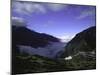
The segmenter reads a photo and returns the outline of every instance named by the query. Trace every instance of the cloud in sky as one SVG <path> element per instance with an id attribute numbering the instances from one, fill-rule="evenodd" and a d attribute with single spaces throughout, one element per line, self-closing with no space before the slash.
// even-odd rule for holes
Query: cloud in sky
<path id="1" fill-rule="evenodd" d="M 17 13 L 22 14 L 28 15 L 32 13 L 39 13 L 37 12 L 45 13 L 46 12 L 43 6 L 40 5 L 40 4 L 28 2 L 15 2 L 15 0 L 12 4 L 13 11 Z"/>
<path id="2" fill-rule="evenodd" d="M 48 9 L 55 12 L 59 11 L 65 8 L 66 5 L 60 4 L 55 4 L 45 3 L 47 4 L 43 3 L 39 3 L 29 2 L 27 2 L 13 1 L 12 4 L 13 11 L 19 14 L 23 14 L 28 15 L 34 13 L 40 13 L 44 14 L 48 12 Z"/>
<path id="3" fill-rule="evenodd" d="M 83 19 L 87 17 L 92 16 L 96 14 L 95 11 L 95 9 L 91 9 L 87 10 L 83 10 L 77 18 L 78 19 Z"/>
<path id="4" fill-rule="evenodd" d="M 47 4 L 48 8 L 52 10 L 53 11 L 59 11 L 64 9 L 64 8 L 68 6 L 69 5 L 59 4 Z"/>
<path id="5" fill-rule="evenodd" d="M 22 18 L 18 17 L 13 17 L 11 18 L 12 20 L 12 25 L 15 26 L 21 27 L 24 26 L 25 28 L 26 24 L 25 22 Z"/>

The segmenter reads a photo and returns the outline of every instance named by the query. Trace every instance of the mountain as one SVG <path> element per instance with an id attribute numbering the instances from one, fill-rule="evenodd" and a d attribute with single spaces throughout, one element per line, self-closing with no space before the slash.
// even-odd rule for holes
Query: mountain
<path id="1" fill-rule="evenodd" d="M 53 59 L 50 58 L 57 58 L 55 57 L 60 56 L 56 54 L 61 54 L 61 51 L 64 45 L 60 42 L 58 38 L 52 36 L 44 33 L 40 33 L 27 29 L 29 28 L 24 27 L 20 27 L 12 26 L 12 73 L 15 74 L 29 73 L 34 72 L 42 72 L 57 71 L 65 69 L 65 68 L 62 63 L 57 62 Z"/>
<path id="2" fill-rule="evenodd" d="M 50 35 L 42 33 L 40 33 L 27 29 L 29 28 L 23 27 L 19 27 L 13 26 L 12 29 L 12 41 L 14 44 L 23 45 L 31 46 L 37 48 L 38 47 L 42 47 L 46 46 L 49 42 L 59 42 L 59 39 L 56 38 Z"/>
<path id="3" fill-rule="evenodd" d="M 95 52 L 96 48 L 96 27 L 94 26 L 92 27 L 91 27 L 77 34 L 76 35 L 71 41 L 69 41 L 65 47 L 65 51 L 63 55 L 65 57 L 71 55 L 69 56 L 74 55 L 78 53 L 87 52 L 85 53 L 91 52 Z"/>
<path id="4" fill-rule="evenodd" d="M 67 59 L 65 58 L 71 57 L 71 59 L 66 61 L 67 68 L 68 67 L 70 68 L 68 69 L 75 70 L 83 70 L 92 69 L 96 69 L 96 27 L 94 26 L 89 28 L 85 30 L 84 30 L 81 32 L 77 34 L 76 35 L 71 41 L 69 41 L 65 47 L 65 49 L 63 53 L 62 54 L 62 58 Z"/>
<path id="5" fill-rule="evenodd" d="M 17 55 L 21 54 L 30 55 L 35 55 L 33 54 L 43 56 L 51 58 L 55 58 L 59 57 L 64 50 L 65 43 L 60 42 L 58 38 L 52 36 L 44 33 L 39 33 L 34 31 L 22 26 L 23 27 L 20 27 L 12 26 L 12 51 L 13 53 L 11 54 L 16 55 L 17 53 Z"/>
<path id="6" fill-rule="evenodd" d="M 49 72 L 65 71 L 78 70 L 86 70 L 95 69 L 96 67 L 96 57 L 95 53 L 96 49 L 96 27 L 92 27 L 85 30 L 77 34 L 76 35 L 71 41 L 64 45 L 59 42 L 59 40 L 54 37 L 53 36 L 41 33 L 38 33 L 34 31 L 32 31 L 24 27 L 13 27 L 12 30 L 13 30 L 12 35 L 12 69 L 12 73 L 13 75 L 18 74 L 34 73 Z M 60 58 L 56 59 L 53 57 L 60 56 L 58 55 L 63 55 L 61 56 L 65 58 Z M 68 56 L 72 58 L 70 60 L 66 60 L 65 57 L 67 57 Z M 20 54 L 19 51 L 19 50 L 24 51 L 24 54 Z M 44 45 L 39 44 L 37 43 L 41 43 Z M 54 58 L 55 59 L 50 59 L 53 58 Z M 61 46 L 62 44 L 62 48 Z M 37 42 L 34 42 L 35 41 Z"/>

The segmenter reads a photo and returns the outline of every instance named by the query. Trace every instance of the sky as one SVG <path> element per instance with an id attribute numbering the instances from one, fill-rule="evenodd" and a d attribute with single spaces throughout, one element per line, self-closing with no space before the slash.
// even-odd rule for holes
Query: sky
<path id="1" fill-rule="evenodd" d="M 14 23 L 18 23 L 15 25 L 20 26 L 25 26 L 30 29 L 36 31 L 36 32 L 45 33 L 55 36 L 55 37 L 63 39 L 63 41 L 73 38 L 76 34 L 92 26 L 95 26 L 96 25 L 95 21 L 96 17 L 96 8 L 95 6 L 81 5 L 64 4 L 47 3 L 31 2 L 25 2 L 17 1 L 13 1 L 12 4 L 12 11 L 11 9 L 12 15 L 11 13 L 12 17 L 12 22 Z"/>

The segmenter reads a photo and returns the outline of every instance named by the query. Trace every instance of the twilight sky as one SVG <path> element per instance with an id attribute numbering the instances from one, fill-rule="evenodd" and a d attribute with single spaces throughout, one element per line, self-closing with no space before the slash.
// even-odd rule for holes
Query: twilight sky
<path id="1" fill-rule="evenodd" d="M 25 26 L 30 29 L 41 33 L 46 33 L 57 37 L 63 39 L 67 39 L 67 40 L 71 38 L 81 31 L 87 28 L 95 25 L 96 13 L 95 14 L 96 7 L 94 6 L 75 5 L 67 4 L 62 4 L 46 3 L 30 2 L 23 2 L 17 1 L 13 1 L 12 4 L 12 23 L 14 20 L 14 23 L 19 22 L 17 25 L 19 26 L 21 25 Z"/>

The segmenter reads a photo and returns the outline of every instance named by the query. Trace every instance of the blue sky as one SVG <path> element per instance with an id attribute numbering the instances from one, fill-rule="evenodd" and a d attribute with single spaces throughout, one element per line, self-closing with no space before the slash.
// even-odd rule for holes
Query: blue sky
<path id="1" fill-rule="evenodd" d="M 95 26 L 95 20 L 96 16 L 95 18 L 96 12 L 95 14 L 96 7 L 94 6 L 77 5 L 66 4 L 62 4 L 46 3 L 30 2 L 23 2 L 13 1 L 12 4 L 12 20 L 16 20 L 20 22 L 22 26 L 22 22 L 24 27 L 25 26 L 30 29 L 41 33 L 46 33 L 62 39 L 66 39 L 71 38 L 81 31 L 89 27 L 94 26 Z"/>

